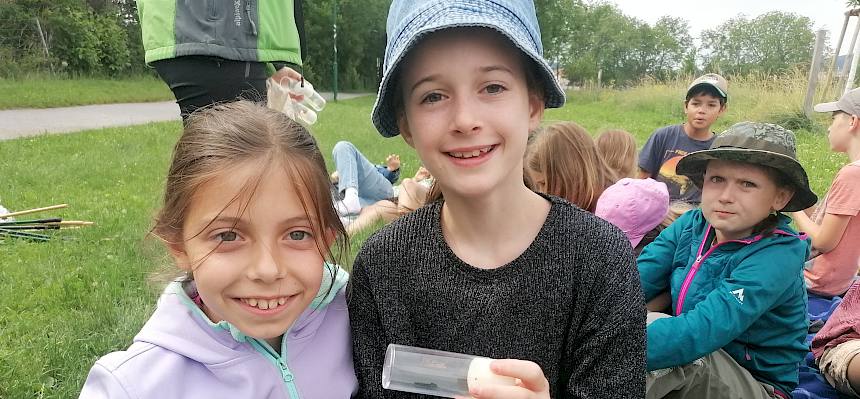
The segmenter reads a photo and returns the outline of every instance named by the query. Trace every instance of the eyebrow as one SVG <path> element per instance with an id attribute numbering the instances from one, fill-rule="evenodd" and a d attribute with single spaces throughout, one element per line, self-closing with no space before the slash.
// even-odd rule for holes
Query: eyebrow
<path id="1" fill-rule="evenodd" d="M 510 74 L 514 74 L 512 70 L 506 66 L 498 64 L 499 65 L 491 65 L 479 67 L 478 70 L 482 73 L 487 73 L 491 72 L 496 71 L 506 72 Z M 415 83 L 411 87 L 409 91 L 411 93 L 421 84 L 439 79 L 443 74 L 433 74 L 420 79 Z"/>
<path id="2" fill-rule="evenodd" d="M 212 225 L 218 223 L 225 223 L 230 224 L 234 226 L 238 226 L 244 224 L 248 224 L 249 220 L 237 217 L 231 216 L 225 216 L 221 215 L 213 218 L 204 218 L 204 220 L 209 220 L 204 227 L 204 228 Z M 283 225 L 294 224 L 301 222 L 310 223 L 309 219 L 304 215 L 299 216 L 295 216 L 285 219 L 279 223 Z"/>

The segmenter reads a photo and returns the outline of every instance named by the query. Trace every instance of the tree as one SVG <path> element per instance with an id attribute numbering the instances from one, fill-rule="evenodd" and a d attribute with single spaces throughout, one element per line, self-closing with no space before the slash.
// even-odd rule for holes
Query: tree
<path id="1" fill-rule="evenodd" d="M 703 63 L 708 70 L 720 71 L 727 74 L 746 74 L 754 71 L 770 74 L 783 72 L 789 69 L 808 64 L 814 41 L 814 34 L 812 30 L 812 21 L 807 17 L 785 12 L 773 11 L 751 20 L 742 15 L 733 18 L 712 30 L 705 30 L 702 34 L 702 53 Z"/>
<path id="2" fill-rule="evenodd" d="M 387 13 L 391 0 L 338 0 L 337 24 L 338 74 L 338 89 L 372 89 L 376 87 L 378 74 L 377 61 L 380 69 L 385 46 L 385 25 Z M 318 87 L 330 90 L 333 86 L 332 69 L 333 65 L 332 14 L 334 7 L 334 0 L 304 1 L 305 26 L 307 39 L 304 72 L 306 77 Z"/>
<path id="3" fill-rule="evenodd" d="M 573 7 L 578 11 L 572 13 L 573 17 L 569 34 L 567 51 L 564 55 L 565 69 L 569 78 L 575 82 L 594 81 L 600 71 L 604 83 L 619 85 L 625 85 L 633 83 L 645 76 L 651 76 L 658 79 L 665 79 L 675 75 L 681 68 L 685 57 L 693 46 L 688 23 L 683 19 L 668 17 L 663 17 L 653 26 L 635 18 L 623 14 L 615 5 L 606 3 L 592 3 Z"/>

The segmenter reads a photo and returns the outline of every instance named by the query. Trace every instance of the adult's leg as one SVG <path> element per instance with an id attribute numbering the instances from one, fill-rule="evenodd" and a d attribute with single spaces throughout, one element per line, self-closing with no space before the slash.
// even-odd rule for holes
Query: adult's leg
<path id="1" fill-rule="evenodd" d="M 264 63 L 256 62 L 233 61 L 216 57 L 202 56 L 183 56 L 175 58 L 157 61 L 152 63 L 159 75 L 172 91 L 180 108 L 183 121 L 196 109 L 217 103 L 235 100 L 241 98 L 257 101 L 264 101 L 266 96 L 266 87 L 267 71 Z"/>
<path id="2" fill-rule="evenodd" d="M 342 193 L 351 188 L 356 190 L 362 206 L 366 206 L 394 196 L 391 183 L 377 171 L 376 167 L 351 143 L 346 141 L 342 141 L 335 144 L 332 152 L 333 158 L 338 175 L 338 191 Z"/>

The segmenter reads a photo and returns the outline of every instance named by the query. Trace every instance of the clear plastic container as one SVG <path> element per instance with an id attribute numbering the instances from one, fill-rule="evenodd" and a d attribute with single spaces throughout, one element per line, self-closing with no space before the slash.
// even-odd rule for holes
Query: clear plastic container
<path id="1" fill-rule="evenodd" d="M 477 383 L 481 384 L 516 385 L 515 379 L 494 374 L 489 366 L 493 359 L 471 355 L 393 344 L 389 344 L 386 351 L 382 374 L 382 386 L 386 389 L 451 398 L 459 396 L 469 397 L 469 387 Z"/>
<path id="2" fill-rule="evenodd" d="M 313 86 L 309 81 L 305 80 L 302 81 L 290 80 L 289 87 L 290 91 L 303 96 L 303 100 L 301 103 L 313 109 L 318 112 L 322 111 L 326 105 L 326 101 L 319 93 L 315 91 Z"/>
<path id="3" fill-rule="evenodd" d="M 306 126 L 313 125 L 317 120 L 317 113 L 306 105 L 308 97 L 306 95 L 301 102 L 296 102 L 290 94 L 301 94 L 290 89 L 296 82 L 289 79 L 282 79 L 282 83 L 278 83 L 271 79 L 266 80 L 267 90 L 267 105 L 268 107 L 283 113 L 292 119 Z M 303 92 L 307 92 L 307 87 L 305 87 Z"/>

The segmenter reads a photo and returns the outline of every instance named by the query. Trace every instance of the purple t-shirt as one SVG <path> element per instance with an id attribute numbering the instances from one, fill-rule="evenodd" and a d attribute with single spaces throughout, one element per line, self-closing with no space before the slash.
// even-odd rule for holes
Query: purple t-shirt
<path id="1" fill-rule="evenodd" d="M 676 167 L 679 160 L 685 155 L 692 152 L 708 149 L 716 136 L 704 141 L 691 139 L 684 130 L 682 125 L 672 125 L 657 129 L 648 139 L 639 154 L 639 167 L 650 173 L 650 177 L 666 184 L 672 201 L 683 201 L 697 205 L 701 200 L 701 191 L 695 186 L 691 180 L 684 176 L 676 174 Z"/>

